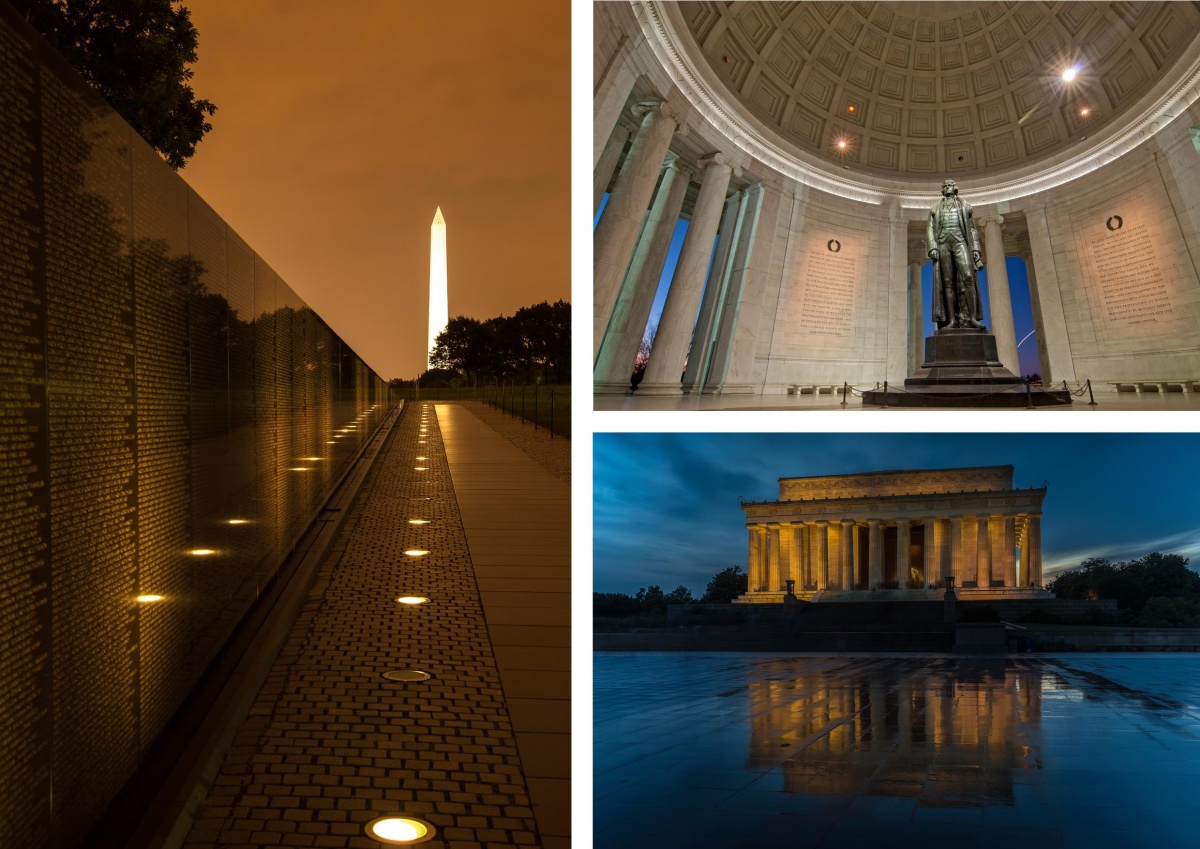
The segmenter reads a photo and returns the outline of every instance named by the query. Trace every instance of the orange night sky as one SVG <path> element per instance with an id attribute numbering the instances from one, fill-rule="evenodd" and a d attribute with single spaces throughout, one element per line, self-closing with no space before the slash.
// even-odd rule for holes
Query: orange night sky
<path id="1" fill-rule="evenodd" d="M 569 3 L 553 0 L 509 4 L 480 1 L 448 5 L 373 0 L 342 6 L 324 0 L 194 0 L 186 3 L 200 36 L 192 87 L 218 106 L 211 131 L 180 175 L 384 378 L 411 377 L 424 370 L 431 220 L 439 204 L 448 224 L 449 314 L 487 318 L 544 300 L 569 299 Z"/>

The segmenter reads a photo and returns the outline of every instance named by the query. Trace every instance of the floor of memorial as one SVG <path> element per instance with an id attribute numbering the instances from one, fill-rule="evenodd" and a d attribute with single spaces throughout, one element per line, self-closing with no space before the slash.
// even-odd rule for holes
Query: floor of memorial
<path id="1" fill-rule="evenodd" d="M 1200 657 L 1179 655 L 1070 654 L 1002 657 L 599 652 L 594 655 L 594 828 L 596 849 L 654 846 L 731 849 L 869 847 L 932 847 L 1093 849 L 1198 846 L 1192 812 L 1200 782 Z"/>
<path id="2" fill-rule="evenodd" d="M 538 847 L 564 849 L 569 846 L 570 653 L 570 492 L 566 449 L 559 438 L 553 462 L 516 447 L 532 436 L 501 433 L 521 423 L 489 426 L 490 411 L 457 404 L 417 402 L 405 410 L 385 444 L 309 594 L 306 605 L 239 732 L 186 839 L 186 849 L 293 846 L 380 847 L 363 829 L 375 817 L 405 814 L 429 821 L 438 830 L 430 847 Z M 407 667 L 427 671 L 430 680 L 395 684 L 382 674 Z M 430 603 L 408 606 L 395 600 L 403 594 L 428 597 Z"/>
<path id="3" fill-rule="evenodd" d="M 864 406 L 861 398 L 853 397 L 843 407 L 841 395 L 733 395 L 727 396 L 697 395 L 682 395 L 677 397 L 635 396 L 593 396 L 593 408 L 598 411 L 635 410 L 669 411 L 686 410 L 772 411 L 779 410 L 853 410 L 874 412 L 899 409 Z M 1089 405 L 1087 394 L 1074 398 L 1071 405 L 1035 408 L 1036 412 L 1136 410 L 1145 411 L 1200 410 L 1200 393 L 1143 394 L 1123 393 L 1096 393 L 1096 406 Z M 947 408 L 907 408 L 909 411 Z M 1018 411 L 1029 411 L 1019 406 Z"/>

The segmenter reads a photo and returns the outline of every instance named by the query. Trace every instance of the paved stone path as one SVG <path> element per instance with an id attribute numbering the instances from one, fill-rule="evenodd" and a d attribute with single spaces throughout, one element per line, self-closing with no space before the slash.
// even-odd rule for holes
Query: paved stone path
<path id="1" fill-rule="evenodd" d="M 517 481 L 531 470 L 555 480 L 511 445 L 490 444 L 509 461 L 481 462 L 475 439 L 502 439 L 465 410 L 420 402 L 405 410 L 319 575 L 304 610 L 236 740 L 185 844 L 193 849 L 281 846 L 380 847 L 363 829 L 375 817 L 404 812 L 434 823 L 438 835 L 425 846 L 452 849 L 530 846 L 567 847 L 569 800 L 565 767 L 554 766 L 569 753 L 567 725 L 546 725 L 532 736 L 523 730 L 533 716 L 556 722 L 568 715 L 567 648 L 512 645 L 503 616 L 521 607 L 503 603 L 506 594 L 526 593 L 526 601 L 550 601 L 555 592 L 530 591 L 528 577 L 505 577 L 502 550 L 488 542 L 511 534 L 479 523 L 504 519 L 489 508 L 487 486 L 469 467 L 487 467 L 487 475 Z M 416 684 L 392 683 L 382 673 L 400 668 L 424 669 L 433 678 Z M 407 593 L 431 598 L 430 604 L 406 606 L 394 600 Z M 564 564 L 569 554 L 569 530 L 559 529 Z M 558 581 L 564 611 L 568 588 L 565 566 Z M 548 636 L 566 637 L 566 627 L 547 624 Z M 548 541 L 537 553 L 559 549 Z"/>

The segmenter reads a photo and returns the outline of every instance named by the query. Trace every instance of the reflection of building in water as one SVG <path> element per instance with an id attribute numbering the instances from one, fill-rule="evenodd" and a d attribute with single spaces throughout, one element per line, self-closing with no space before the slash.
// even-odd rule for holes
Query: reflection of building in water
<path id="1" fill-rule="evenodd" d="M 791 581 L 799 598 L 830 601 L 829 592 L 858 590 L 909 589 L 944 586 L 951 577 L 966 597 L 1000 598 L 1046 596 L 1041 587 L 1041 517 L 1046 488 L 1014 490 L 1012 466 L 893 471 L 860 474 L 780 479 L 779 501 L 743 503 L 749 535 L 749 591 L 739 602 L 781 602 Z M 889 599 L 888 593 L 863 593 L 862 599 Z"/>
<path id="2" fill-rule="evenodd" d="M 1041 724 L 1042 670 L 1017 666 L 1001 660 L 868 662 L 860 672 L 846 667 L 750 684 L 751 735 L 748 768 L 781 767 L 785 792 L 815 794 L 900 796 L 920 799 L 922 805 L 954 807 L 1013 803 L 1013 771 L 1031 764 L 1031 733 Z"/>

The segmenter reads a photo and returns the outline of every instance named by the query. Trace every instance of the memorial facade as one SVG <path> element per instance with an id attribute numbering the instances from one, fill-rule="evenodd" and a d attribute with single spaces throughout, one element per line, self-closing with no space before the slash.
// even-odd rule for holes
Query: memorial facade
<path id="1" fill-rule="evenodd" d="M 940 598 L 942 589 L 953 585 L 965 599 L 1036 598 L 1050 596 L 1042 587 L 1041 520 L 1046 488 L 1014 489 L 1012 465 L 928 470 L 885 471 L 859 474 L 779 479 L 779 500 L 767 502 L 743 502 L 748 534 L 748 591 L 738 603 L 779 603 L 789 595 L 812 601 L 920 598 Z"/>
<path id="2" fill-rule="evenodd" d="M 1044 384 L 1090 380 L 1095 391 L 1200 391 L 1200 53 L 1200 8 L 1191 3 L 736 3 L 637 2 L 594 6 L 594 200 L 601 213 L 594 232 L 594 390 L 598 395 L 625 393 L 678 221 L 689 222 L 637 395 L 780 394 L 905 379 L 921 365 L 925 313 L 920 277 L 930 260 L 926 220 L 944 179 L 951 178 L 972 204 L 987 276 L 983 296 L 1002 365 L 1019 376 L 1018 344 L 1035 345 Z M 1018 340 L 1006 259 L 1025 262 L 1034 334 Z"/>

